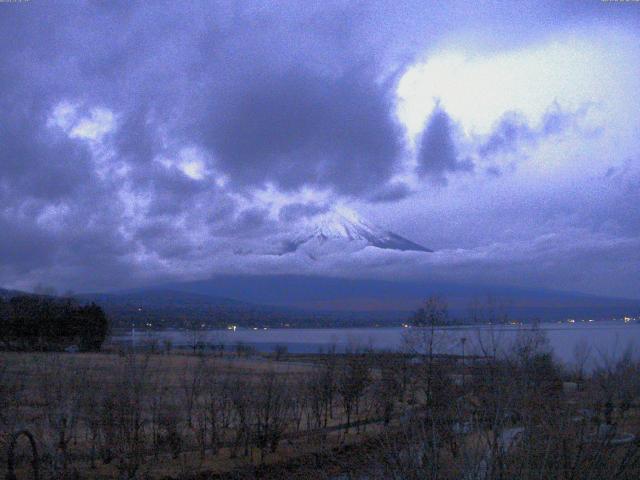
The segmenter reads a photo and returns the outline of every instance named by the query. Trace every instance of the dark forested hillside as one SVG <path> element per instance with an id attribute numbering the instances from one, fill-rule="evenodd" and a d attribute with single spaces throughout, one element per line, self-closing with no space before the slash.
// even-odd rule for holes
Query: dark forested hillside
<path id="1" fill-rule="evenodd" d="M 84 351 L 92 351 L 99 350 L 109 331 L 109 324 L 103 309 L 94 303 L 83 305 L 69 299 L 22 294 L 0 297 L 0 343 L 3 348 L 11 350 L 60 350 L 73 345 Z"/>

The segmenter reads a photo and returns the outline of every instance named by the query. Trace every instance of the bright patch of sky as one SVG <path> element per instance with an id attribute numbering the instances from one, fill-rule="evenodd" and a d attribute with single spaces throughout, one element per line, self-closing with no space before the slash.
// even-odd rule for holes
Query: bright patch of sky
<path id="1" fill-rule="evenodd" d="M 621 87 L 632 87 L 638 84 L 637 72 L 628 67 L 634 63 L 634 55 L 639 53 L 638 40 L 627 32 L 610 29 L 606 31 L 575 32 L 564 34 L 546 42 L 520 49 L 493 54 L 481 53 L 468 54 L 460 50 L 444 49 L 409 68 L 399 82 L 397 91 L 398 101 L 397 115 L 406 128 L 411 141 L 416 139 L 437 102 L 463 129 L 467 135 L 483 135 L 489 133 L 504 113 L 516 110 L 534 123 L 540 120 L 552 104 L 557 103 L 564 109 L 575 110 L 587 102 L 597 105 L 589 120 L 594 126 L 625 105 L 617 93 Z"/>
<path id="2" fill-rule="evenodd" d="M 114 130 L 116 123 L 113 113 L 107 109 L 98 107 L 92 109 L 89 116 L 80 119 L 70 132 L 70 137 L 86 139 L 95 141 L 99 141 L 107 134 Z"/>
<path id="3" fill-rule="evenodd" d="M 194 180 L 203 180 L 208 173 L 206 162 L 203 154 L 199 149 L 191 147 L 183 148 L 174 157 L 166 156 L 157 157 L 155 160 L 166 168 L 176 168 L 188 177 Z"/>
<path id="4" fill-rule="evenodd" d="M 61 101 L 53 109 L 47 121 L 47 125 L 51 127 L 55 126 L 60 128 L 67 133 L 70 138 L 84 139 L 89 141 L 100 142 L 104 136 L 114 131 L 117 125 L 115 115 L 111 110 L 101 107 L 95 107 L 91 108 L 87 115 L 83 116 L 78 112 L 80 105 L 65 101 Z"/>

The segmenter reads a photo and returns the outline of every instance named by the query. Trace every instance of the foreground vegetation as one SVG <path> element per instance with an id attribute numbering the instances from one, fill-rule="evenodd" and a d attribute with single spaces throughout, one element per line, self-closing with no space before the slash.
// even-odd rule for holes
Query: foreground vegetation
<path id="1" fill-rule="evenodd" d="M 37 464 L 41 478 L 336 478 L 343 473 L 355 478 L 391 479 L 638 478 L 640 470 L 638 399 L 640 395 L 639 365 L 629 357 L 605 363 L 587 376 L 580 361 L 571 371 L 563 371 L 553 362 L 540 332 L 528 331 L 506 349 L 487 331 L 479 341 L 485 354 L 469 358 L 435 355 L 442 333 L 428 326 L 410 329 L 405 353 L 352 352 L 298 357 L 279 352 L 276 357 L 211 354 L 117 352 L 65 354 L 53 353 L 5 353 L 0 355 L 1 464 L 14 463 L 18 478 L 30 478 L 34 466 L 27 435 L 17 438 L 13 459 L 7 457 L 15 432 L 26 430 L 33 437 L 39 456 Z"/>

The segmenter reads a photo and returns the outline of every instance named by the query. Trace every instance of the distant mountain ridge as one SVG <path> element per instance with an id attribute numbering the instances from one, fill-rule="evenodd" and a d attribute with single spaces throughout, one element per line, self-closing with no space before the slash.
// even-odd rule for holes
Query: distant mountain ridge
<path id="1" fill-rule="evenodd" d="M 12 290 L 1 288 L 0 289 L 0 299 L 2 299 L 6 300 L 12 297 L 22 295 L 30 295 L 28 293 L 16 290 Z"/>
<path id="2" fill-rule="evenodd" d="M 259 323 L 272 324 L 291 315 L 286 308 L 258 305 L 212 294 L 192 292 L 162 287 L 151 287 L 107 293 L 82 294 L 75 297 L 84 302 L 92 301 L 104 307 L 116 327 L 125 327 L 133 325 L 146 325 L 158 328 L 171 327 L 182 327 L 189 328 L 194 326 L 223 327 L 232 324 L 254 325 Z"/>
<path id="3" fill-rule="evenodd" d="M 144 307 L 161 307 L 172 306 L 178 303 L 186 305 L 209 305 L 213 304 L 221 306 L 238 307 L 244 306 L 248 307 L 252 306 L 245 302 L 223 297 L 218 297 L 206 294 L 188 292 L 163 288 L 156 288 L 155 287 L 138 289 L 126 290 L 114 293 L 81 294 L 76 296 L 77 298 L 98 303 L 104 303 L 114 305 Z"/>
<path id="4" fill-rule="evenodd" d="M 585 294 L 509 287 L 441 283 L 425 280 L 409 280 L 397 281 L 297 275 L 220 275 L 203 281 L 181 282 L 117 292 L 75 295 L 76 299 L 84 303 L 93 301 L 103 307 L 116 327 L 128 327 L 132 325 L 150 325 L 155 328 L 204 326 L 209 327 L 225 327 L 231 324 L 245 326 L 346 327 L 380 325 L 394 326 L 404 322 L 428 296 L 440 296 L 448 303 L 451 317 L 460 321 L 491 321 L 490 317 L 526 321 L 536 320 L 549 321 L 571 318 L 598 319 L 627 316 L 640 317 L 640 299 L 611 298 Z M 24 293 L 0 289 L 0 296 L 5 298 Z M 483 310 L 477 319 L 475 309 Z"/>
<path id="5" fill-rule="evenodd" d="M 354 312 L 369 313 L 373 316 L 384 316 L 385 311 L 391 316 L 396 316 L 400 313 L 408 314 L 418 308 L 421 302 L 431 295 L 440 296 L 448 302 L 452 315 L 467 318 L 474 307 L 489 300 L 511 317 L 526 320 L 554 320 L 571 317 L 586 318 L 592 317 L 597 318 L 640 314 L 640 300 L 603 297 L 592 295 L 537 289 L 479 285 L 468 285 L 418 280 L 399 281 L 294 275 L 223 275 L 203 281 L 176 283 L 167 287 L 187 292 L 219 295 L 255 304 L 289 308 L 303 311 L 329 312 L 349 314 Z"/>

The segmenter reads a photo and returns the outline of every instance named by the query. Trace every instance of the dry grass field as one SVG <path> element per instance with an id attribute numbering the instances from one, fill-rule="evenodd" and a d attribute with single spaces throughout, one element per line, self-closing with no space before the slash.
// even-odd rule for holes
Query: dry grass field
<path id="1" fill-rule="evenodd" d="M 371 395 L 358 392 L 358 412 L 350 414 L 349 421 L 355 424 L 349 433 L 338 427 L 348 421 L 333 378 L 326 378 L 327 364 L 322 358 L 306 358 L 302 361 L 279 361 L 263 356 L 244 358 L 181 354 L 79 353 L 73 354 L 5 352 L 0 355 L 3 396 L 3 427 L 0 446 L 2 464 L 6 465 L 6 453 L 11 433 L 26 427 L 37 437 L 42 464 L 52 463 L 51 469 L 91 474 L 91 478 L 117 478 L 128 468 L 151 478 L 180 477 L 200 471 L 223 473 L 249 466 L 276 463 L 312 452 L 361 441 L 374 431 L 376 410 Z M 17 470 L 31 468 L 24 462 Z M 330 369 L 338 375 L 334 361 Z M 328 382 L 323 393 L 323 381 Z"/>
<path id="2" fill-rule="evenodd" d="M 181 352 L 166 353 L 130 352 L 81 353 L 0 353 L 0 474 L 6 475 L 13 433 L 27 429 L 36 440 L 41 478 L 155 479 L 226 478 L 335 478 L 347 472 L 356 478 L 403 478 L 458 479 L 472 474 L 477 478 L 540 478 L 531 472 L 545 472 L 546 478 L 636 478 L 640 465 L 638 400 L 640 389 L 637 363 L 619 363 L 585 377 L 558 369 L 549 358 L 527 346 L 509 357 L 461 363 L 461 359 L 366 352 L 314 356 L 212 355 Z M 25 436 L 17 442 L 13 458 L 17 478 L 31 478 L 31 453 Z"/>

